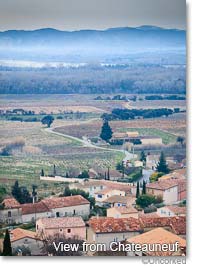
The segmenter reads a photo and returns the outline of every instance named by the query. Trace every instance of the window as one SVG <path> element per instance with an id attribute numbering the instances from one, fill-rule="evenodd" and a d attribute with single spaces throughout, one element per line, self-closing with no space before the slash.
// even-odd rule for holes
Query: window
<path id="1" fill-rule="evenodd" d="M 71 229 L 67 229 L 67 232 L 70 233 L 71 233 Z"/>
<path id="2" fill-rule="evenodd" d="M 102 195 L 100 194 L 98 194 L 98 198 L 102 198 Z"/>
<path id="3" fill-rule="evenodd" d="M 75 208 L 73 211 L 73 215 L 77 214 L 76 213 Z"/>
<path id="4" fill-rule="evenodd" d="M 8 217 L 11 217 L 11 211 L 8 211 Z"/>
<path id="5" fill-rule="evenodd" d="M 58 212 L 56 212 L 56 217 L 60 217 L 60 213 Z"/>
<path id="6" fill-rule="evenodd" d="M 58 231 L 62 232 L 64 230 L 61 229 Z"/>

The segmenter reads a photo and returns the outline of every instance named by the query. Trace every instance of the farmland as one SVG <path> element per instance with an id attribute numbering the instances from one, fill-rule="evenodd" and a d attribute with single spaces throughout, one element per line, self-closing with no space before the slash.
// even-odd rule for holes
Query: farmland
<path id="1" fill-rule="evenodd" d="M 66 184 L 52 183 L 44 183 L 39 180 L 41 169 L 48 175 L 52 174 L 54 164 L 58 175 L 64 175 L 67 173 L 78 173 L 91 167 L 99 167 L 104 168 L 108 167 L 115 168 L 116 164 L 122 160 L 124 156 L 123 153 L 116 150 L 112 151 L 102 148 L 102 149 L 84 146 L 79 140 L 85 136 L 91 138 L 99 137 L 102 124 L 101 114 L 105 113 L 109 113 L 115 108 L 125 108 L 130 106 L 137 109 L 154 108 L 159 107 L 159 101 L 148 101 L 144 100 L 144 95 L 138 96 L 138 100 L 134 102 L 125 100 L 112 100 L 114 95 L 102 95 L 103 99 L 107 98 L 110 100 L 96 100 L 97 95 L 2 95 L 0 102 L 0 110 L 6 112 L 15 109 L 23 109 L 27 111 L 34 111 L 34 114 L 28 115 L 16 114 L 15 117 L 23 118 L 22 122 L 11 120 L 12 115 L 5 113 L 0 115 L 0 130 L 1 136 L 0 149 L 2 149 L 5 145 L 18 139 L 23 140 L 24 146 L 19 150 L 14 150 L 10 156 L 1 156 L 0 167 L 0 184 L 3 184 L 10 189 L 16 179 L 21 183 L 31 189 L 32 184 L 38 185 L 40 195 L 45 196 L 53 192 L 60 193 Z M 165 146 L 175 145 L 177 136 L 185 136 L 186 124 L 186 113 L 182 112 L 167 117 L 144 119 L 139 119 L 123 121 L 119 120 L 109 122 L 113 132 L 132 131 L 138 131 L 140 135 L 155 135 L 161 137 Z M 186 109 L 184 100 L 163 100 L 161 103 L 162 107 Z M 39 121 L 47 114 L 53 115 L 55 119 L 51 127 L 56 133 L 46 132 L 46 127 Z M 37 122 L 30 122 L 25 120 L 36 116 Z M 175 154 L 176 150 L 169 147 L 169 155 Z M 71 135 L 69 137 L 57 135 L 57 133 Z M 125 95 L 129 99 L 135 95 Z M 136 154 L 140 154 L 140 149 L 137 148 Z M 151 148 L 151 153 L 156 148 Z M 164 150 L 168 150 L 167 146 Z"/>

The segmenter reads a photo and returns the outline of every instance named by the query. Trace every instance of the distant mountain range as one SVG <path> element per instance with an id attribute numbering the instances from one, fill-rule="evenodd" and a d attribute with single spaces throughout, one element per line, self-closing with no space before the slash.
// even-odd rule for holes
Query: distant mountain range
<path id="1" fill-rule="evenodd" d="M 17 30 L 11 30 L 0 32 L 0 50 L 1 48 L 0 56 L 6 56 L 10 53 L 13 55 L 28 55 L 30 52 L 38 54 L 40 53 L 60 55 L 65 54 L 83 54 L 87 55 L 114 54 L 125 54 L 147 52 L 182 50 L 185 50 L 186 42 L 186 33 L 184 30 L 172 29 L 166 29 L 148 25 L 134 28 L 130 27 L 111 28 L 106 30 L 90 30 L 68 31 L 62 31 L 50 28 L 40 29 L 31 31 Z"/>

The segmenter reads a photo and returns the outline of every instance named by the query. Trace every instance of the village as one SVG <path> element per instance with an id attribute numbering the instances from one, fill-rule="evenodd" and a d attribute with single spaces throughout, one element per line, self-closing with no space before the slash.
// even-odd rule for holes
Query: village
<path id="1" fill-rule="evenodd" d="M 169 163 L 162 152 L 160 155 L 154 157 L 147 155 L 144 159 L 136 161 L 144 174 L 141 180 L 126 182 L 123 178 L 127 177 L 127 171 L 133 169 L 129 161 L 123 163 L 124 170 L 120 171 L 114 170 L 97 170 L 93 168 L 89 169 L 87 178 L 82 176 L 75 178 L 57 176 L 46 176 L 43 171 L 39 180 L 46 181 L 68 182 L 68 185 L 60 195 L 53 195 L 39 200 L 37 192 L 33 190 L 32 197 L 32 202 L 21 204 L 13 195 L 5 196 L 0 205 L 0 219 L 2 239 L 0 248 L 3 252 L 3 245 L 7 236 L 10 240 L 13 254 L 18 255 L 50 256 L 61 255 L 98 256 L 186 256 L 186 168 L 183 164 L 179 167 Z M 158 251 L 153 252 L 147 251 L 128 251 L 111 249 L 111 243 L 131 244 L 173 244 L 177 241 L 180 245 L 175 252 L 168 251 L 164 252 Z M 92 245 L 106 244 L 105 251 L 82 250 L 80 246 L 78 252 L 64 252 L 53 247 L 54 243 L 82 244 L 87 243 Z"/>

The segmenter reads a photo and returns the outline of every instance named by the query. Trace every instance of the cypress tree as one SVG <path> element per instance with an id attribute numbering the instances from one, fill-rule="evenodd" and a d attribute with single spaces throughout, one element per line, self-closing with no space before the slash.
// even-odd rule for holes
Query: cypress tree
<path id="1" fill-rule="evenodd" d="M 15 181 L 15 183 L 13 187 L 12 188 L 12 194 L 14 198 L 20 202 L 21 196 L 21 187 L 20 189 L 18 181 Z"/>
<path id="2" fill-rule="evenodd" d="M 140 195 L 140 186 L 138 181 L 137 183 L 136 196 L 137 199 Z"/>
<path id="3" fill-rule="evenodd" d="M 159 161 L 156 168 L 158 172 L 162 172 L 166 174 L 169 173 L 169 169 L 167 163 L 166 164 L 166 159 L 163 152 L 162 151 L 159 159 Z"/>
<path id="4" fill-rule="evenodd" d="M 105 120 L 103 123 L 103 125 L 101 131 L 100 138 L 105 141 L 108 142 L 109 142 L 109 141 L 112 137 L 112 135 L 113 133 L 111 128 L 108 122 L 108 121 Z"/>
<path id="5" fill-rule="evenodd" d="M 110 180 L 110 171 L 108 166 L 107 175 L 107 180 Z"/>
<path id="6" fill-rule="evenodd" d="M 56 167 L 54 163 L 53 170 L 53 176 L 56 176 Z"/>
<path id="7" fill-rule="evenodd" d="M 6 231 L 3 243 L 3 251 L 2 255 L 5 256 L 12 256 L 12 249 L 11 244 L 10 237 L 8 229 L 6 229 Z"/>
<path id="8" fill-rule="evenodd" d="M 147 182 L 143 181 L 142 192 L 142 194 L 146 194 L 146 183 Z"/>
<path id="9" fill-rule="evenodd" d="M 41 173 L 42 178 L 44 175 L 44 170 L 42 168 Z"/>
<path id="10" fill-rule="evenodd" d="M 145 162 L 146 162 L 146 156 L 144 151 L 141 151 L 140 157 L 140 161 Z"/>

